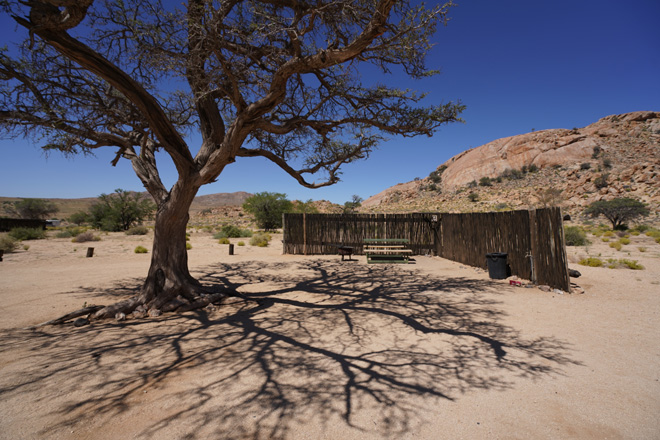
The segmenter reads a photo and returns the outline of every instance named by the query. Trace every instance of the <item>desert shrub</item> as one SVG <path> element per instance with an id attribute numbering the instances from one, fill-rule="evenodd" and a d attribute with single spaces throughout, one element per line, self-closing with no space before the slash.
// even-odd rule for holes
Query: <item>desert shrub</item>
<path id="1" fill-rule="evenodd" d="M 531 164 L 528 168 L 528 172 L 530 173 L 534 173 L 538 171 L 539 169 L 537 165 L 533 164 Z"/>
<path id="2" fill-rule="evenodd" d="M 622 248 L 622 244 L 619 242 L 612 242 L 608 245 L 612 248 L 617 249 L 615 250 L 620 251 Z"/>
<path id="3" fill-rule="evenodd" d="M 468 189 L 469 188 L 476 188 L 477 186 L 478 185 L 476 180 L 474 180 L 470 182 L 467 184 Z"/>
<path id="4" fill-rule="evenodd" d="M 642 270 L 645 268 L 635 260 L 622 259 L 616 260 L 618 259 L 607 259 L 608 264 L 607 267 L 611 269 L 626 268 L 633 270 Z"/>
<path id="5" fill-rule="evenodd" d="M 581 246 L 585 245 L 589 243 L 585 231 L 581 228 L 577 226 L 566 226 L 564 229 L 565 237 L 565 241 L 567 246 Z"/>
<path id="6" fill-rule="evenodd" d="M 85 228 L 79 227 L 71 227 L 64 229 L 57 232 L 56 237 L 57 238 L 68 238 L 75 237 L 80 234 L 84 232 L 85 232 Z"/>
<path id="7" fill-rule="evenodd" d="M 190 233 L 186 232 L 185 236 L 185 240 L 188 241 L 190 241 Z"/>
<path id="8" fill-rule="evenodd" d="M 149 232 L 147 227 L 142 225 L 138 225 L 130 228 L 124 233 L 127 235 L 145 235 Z"/>
<path id="9" fill-rule="evenodd" d="M 639 236 L 640 234 L 640 232 L 635 230 L 631 230 L 633 231 L 630 231 L 630 234 L 634 236 Z"/>
<path id="10" fill-rule="evenodd" d="M 245 242 L 244 241 L 240 241 L 236 244 L 239 246 L 245 246 Z"/>
<path id="11" fill-rule="evenodd" d="M 608 242 L 611 240 L 607 237 L 603 237 L 601 240 L 603 241 L 601 242 Z"/>
<path id="12" fill-rule="evenodd" d="M 497 211 L 506 211 L 511 210 L 510 206 L 506 203 L 499 203 L 493 208 Z"/>
<path id="13" fill-rule="evenodd" d="M 90 208 L 89 222 L 96 228 L 106 231 L 124 231 L 150 217 L 157 208 L 150 197 L 141 194 L 120 189 L 116 189 L 114 194 L 109 195 L 105 194 L 101 194 L 98 199 Z"/>
<path id="14" fill-rule="evenodd" d="M 93 241 L 101 241 L 100 237 L 96 236 L 94 236 L 92 231 L 87 231 L 79 234 L 74 238 L 73 237 L 72 242 L 79 243 Z"/>
<path id="15" fill-rule="evenodd" d="M 646 252 L 647 250 L 647 248 L 645 247 L 638 247 L 638 251 L 644 253 L 642 252 Z"/>
<path id="16" fill-rule="evenodd" d="M 188 250 L 192 249 L 192 246 L 190 242 L 186 242 L 186 250 Z"/>
<path id="17" fill-rule="evenodd" d="M 88 222 L 90 219 L 89 214 L 83 211 L 80 211 L 73 214 L 69 217 L 68 221 L 77 225 L 81 225 Z"/>
<path id="18" fill-rule="evenodd" d="M 603 265 L 603 261 L 598 258 L 593 257 L 589 257 L 589 258 L 582 259 L 578 264 L 585 266 L 594 267 L 602 267 Z"/>
<path id="19" fill-rule="evenodd" d="M 631 240 L 628 238 L 623 237 L 625 238 L 620 238 L 619 242 L 623 245 L 627 245 L 631 243 Z"/>
<path id="20" fill-rule="evenodd" d="M 651 229 L 651 227 L 647 225 L 643 224 L 638 224 L 631 230 L 641 233 L 643 233 Z"/>
<path id="21" fill-rule="evenodd" d="M 218 241 L 219 244 L 230 244 L 230 243 L 229 239 L 225 237 L 221 237 Z"/>
<path id="22" fill-rule="evenodd" d="M 252 231 L 248 229 L 242 229 L 234 225 L 223 225 L 218 233 L 217 232 L 214 236 L 215 239 L 228 238 L 252 237 Z"/>
<path id="23" fill-rule="evenodd" d="M 644 266 L 640 264 L 635 260 L 622 259 L 618 261 L 625 266 L 632 270 L 643 270 Z"/>
<path id="24" fill-rule="evenodd" d="M 24 246 L 23 244 L 23 249 L 26 251 L 28 251 L 30 247 L 29 245 L 25 244 Z"/>
<path id="25" fill-rule="evenodd" d="M 587 170 L 591 168 L 591 164 L 587 162 L 580 164 L 580 169 L 583 170 Z"/>
<path id="26" fill-rule="evenodd" d="M 608 230 L 603 233 L 603 236 L 607 237 L 611 237 L 614 236 L 615 233 L 612 231 Z"/>
<path id="27" fill-rule="evenodd" d="M 606 158 L 605 160 L 604 158 L 602 162 L 603 168 L 608 169 L 612 168 L 612 162 L 611 160 Z"/>
<path id="28" fill-rule="evenodd" d="M 659 244 L 660 244 L 660 237 L 659 237 L 655 239 L 655 242 Z"/>
<path id="29" fill-rule="evenodd" d="M 137 246 L 134 251 L 134 253 L 139 254 L 147 253 L 148 251 L 145 247 L 141 246 Z"/>
<path id="30" fill-rule="evenodd" d="M 256 233 L 250 240 L 250 246 L 264 247 L 268 246 L 271 237 L 269 234 L 263 233 Z"/>
<path id="31" fill-rule="evenodd" d="M 44 239 L 46 238 L 46 231 L 40 228 L 30 228 L 20 227 L 18 228 L 14 228 L 9 231 L 9 236 L 19 241 L 27 240 Z"/>
<path id="32" fill-rule="evenodd" d="M 609 175 L 607 174 L 602 174 L 594 180 L 594 184 L 598 190 L 599 189 L 606 188 L 608 185 L 608 179 Z"/>
<path id="33" fill-rule="evenodd" d="M 18 246 L 18 240 L 12 237 L 7 234 L 1 234 L 0 237 L 0 250 L 7 253 L 13 252 Z"/>
<path id="34" fill-rule="evenodd" d="M 468 194 L 468 198 L 471 202 L 475 202 L 479 200 L 479 197 L 477 193 L 471 192 Z"/>
<path id="35" fill-rule="evenodd" d="M 650 229 L 646 230 L 645 235 L 653 238 L 657 238 L 660 237 L 660 231 L 654 228 L 648 228 Z"/>
<path id="36" fill-rule="evenodd" d="M 442 171 L 437 170 L 432 172 L 431 172 L 428 177 L 431 182 L 436 184 L 440 183 L 442 179 L 441 177 Z"/>
<path id="37" fill-rule="evenodd" d="M 483 176 L 479 181 L 479 185 L 482 186 L 492 186 L 492 182 L 490 178 L 490 177 Z"/>

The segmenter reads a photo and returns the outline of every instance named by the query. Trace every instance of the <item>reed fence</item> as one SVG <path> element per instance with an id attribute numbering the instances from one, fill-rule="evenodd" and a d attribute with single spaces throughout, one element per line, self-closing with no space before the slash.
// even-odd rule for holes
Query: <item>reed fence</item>
<path id="1" fill-rule="evenodd" d="M 487 268 L 486 254 L 496 252 L 506 252 L 511 274 L 538 283 L 568 291 L 570 287 L 561 213 L 560 208 L 545 208 L 540 210 L 458 214 L 436 213 L 387 214 L 285 214 L 283 219 L 284 253 L 312 255 L 337 253 L 337 246 L 353 246 L 355 255 L 363 255 L 364 238 L 388 238 L 407 239 L 414 255 L 435 255 L 475 267 Z"/>
<path id="2" fill-rule="evenodd" d="M 8 231 L 14 228 L 24 227 L 25 228 L 38 228 L 45 229 L 47 224 L 45 220 L 31 219 L 22 219 L 4 218 L 0 218 L 0 232 Z"/>

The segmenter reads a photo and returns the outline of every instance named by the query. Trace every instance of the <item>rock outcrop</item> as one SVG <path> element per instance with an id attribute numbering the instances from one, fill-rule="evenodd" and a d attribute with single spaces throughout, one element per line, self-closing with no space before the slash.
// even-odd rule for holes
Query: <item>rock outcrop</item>
<path id="1" fill-rule="evenodd" d="M 649 204 L 653 219 L 660 220 L 660 112 L 644 111 L 606 117 L 584 128 L 546 130 L 500 139 L 457 155 L 440 166 L 427 178 L 394 186 L 364 201 L 362 210 L 376 212 L 436 211 L 453 212 L 522 209 L 558 204 L 571 214 L 580 214 L 586 205 L 598 200 L 607 200 L 618 197 L 632 197 Z"/>

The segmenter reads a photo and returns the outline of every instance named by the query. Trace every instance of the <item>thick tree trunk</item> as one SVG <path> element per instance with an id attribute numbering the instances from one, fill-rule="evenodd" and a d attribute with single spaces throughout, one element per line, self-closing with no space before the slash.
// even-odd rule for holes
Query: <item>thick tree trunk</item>
<path id="1" fill-rule="evenodd" d="M 155 219 L 154 238 L 150 269 L 141 291 L 136 297 L 105 307 L 94 314 L 93 318 L 106 318 L 113 317 L 118 313 L 128 314 L 137 309 L 137 314 L 159 314 L 160 312 L 171 311 L 181 307 L 188 310 L 222 299 L 223 294 L 209 294 L 203 290 L 201 284 L 190 275 L 188 267 L 188 258 L 186 246 L 186 230 L 189 217 L 189 208 L 199 188 L 179 181 L 170 192 L 170 196 L 159 204 Z"/>

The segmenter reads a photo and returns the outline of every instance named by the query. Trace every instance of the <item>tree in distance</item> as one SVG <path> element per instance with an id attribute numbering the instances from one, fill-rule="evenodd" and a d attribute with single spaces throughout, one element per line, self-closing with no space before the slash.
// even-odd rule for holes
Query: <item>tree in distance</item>
<path id="1" fill-rule="evenodd" d="M 293 202 L 293 206 L 291 212 L 295 213 L 299 213 L 314 214 L 319 212 L 312 199 L 308 199 L 307 201 L 303 202 L 298 200 Z"/>
<path id="2" fill-rule="evenodd" d="M 58 212 L 58 209 L 53 202 L 47 200 L 36 198 L 27 198 L 14 203 L 13 209 L 22 219 L 45 219 Z"/>
<path id="3" fill-rule="evenodd" d="M 610 221 L 613 229 L 622 228 L 628 222 L 638 218 L 648 216 L 650 212 L 644 203 L 631 198 L 616 198 L 608 201 L 603 200 L 594 202 L 588 206 L 585 212 L 588 216 L 595 217 L 602 215 Z"/>
<path id="4" fill-rule="evenodd" d="M 43 148 L 71 155 L 108 147 L 117 151 L 112 166 L 122 159 L 130 161 L 137 176 L 157 204 L 151 265 L 141 291 L 134 298 L 100 309 L 91 318 L 113 317 L 117 312 L 129 313 L 139 306 L 164 311 L 183 306 L 200 307 L 223 298 L 227 293 L 207 290 L 189 273 L 185 237 L 189 208 L 200 186 L 215 182 L 225 168 L 239 158 L 260 157 L 272 161 L 306 188 L 317 188 L 338 183 L 341 166 L 367 157 L 388 136 L 430 136 L 443 124 L 458 121 L 464 106 L 452 102 L 426 106 L 420 104 L 425 95 L 387 85 L 388 81 L 401 84 L 403 75 L 416 80 L 438 74 L 424 65 L 437 25 L 446 23 L 452 3 L 429 5 L 394 0 L 313 2 L 275 2 L 268 0 L 241 0 L 230 2 L 191 0 L 186 3 L 143 0 L 107 1 L 3 0 L 1 6 L 23 30 L 13 33 L 14 45 L 0 50 L 1 133 L 7 137 L 46 140 Z M 156 152 L 169 156 L 177 172 L 177 181 L 169 188 L 162 182 L 156 161 Z M 199 133 L 200 145 L 189 145 L 187 137 L 193 130 Z M 361 75 L 368 67 L 373 74 Z"/>
<path id="5" fill-rule="evenodd" d="M 260 192 L 246 199 L 242 208 L 253 216 L 258 228 L 263 229 L 268 231 L 272 231 L 282 227 L 282 214 L 286 212 L 291 212 L 293 207 L 292 202 L 287 199 L 285 194 L 280 193 Z"/>
<path id="6" fill-rule="evenodd" d="M 343 207 L 343 213 L 346 214 L 352 214 L 356 213 L 358 208 L 360 207 L 363 200 L 360 196 L 356 195 L 353 195 L 351 201 L 346 201 Z"/>
<path id="7" fill-rule="evenodd" d="M 96 228 L 106 231 L 125 231 L 136 225 L 140 224 L 146 219 L 153 214 L 155 207 L 154 203 L 140 194 L 116 188 L 115 193 L 109 195 L 105 194 L 100 195 L 97 202 L 91 206 L 88 221 Z"/>

